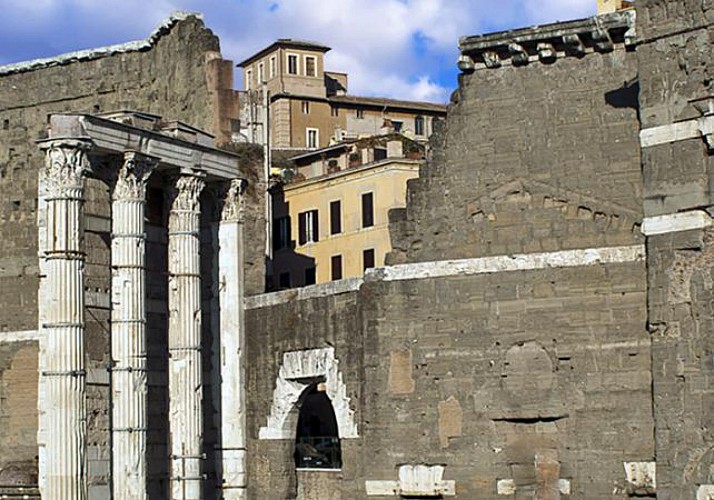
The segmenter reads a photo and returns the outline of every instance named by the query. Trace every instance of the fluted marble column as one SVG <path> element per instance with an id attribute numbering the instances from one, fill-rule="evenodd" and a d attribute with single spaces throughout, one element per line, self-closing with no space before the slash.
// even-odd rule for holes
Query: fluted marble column
<path id="1" fill-rule="evenodd" d="M 202 496 L 202 419 L 201 404 L 203 395 L 201 353 L 201 290 L 200 267 L 200 209 L 199 196 L 205 184 L 203 179 L 194 175 L 181 175 L 175 179 L 169 193 L 170 212 L 169 217 L 169 373 L 169 416 L 171 451 L 171 500 L 200 500 Z"/>
<path id="2" fill-rule="evenodd" d="M 147 500 L 147 395 L 148 391 L 147 376 L 145 254 L 145 221 L 146 185 L 156 163 L 156 159 L 133 152 L 127 152 L 117 177 L 112 194 L 112 303 L 111 322 L 112 382 L 112 479 L 114 498 L 126 500 Z"/>
<path id="3" fill-rule="evenodd" d="M 243 271 L 243 246 L 241 193 L 244 181 L 236 179 L 225 185 L 219 192 L 218 204 L 220 209 L 217 236 L 218 285 L 217 290 L 219 321 L 221 391 L 221 455 L 223 500 L 245 500 L 247 496 L 246 452 L 247 448 L 246 436 L 245 380 L 245 337 L 243 315 L 244 280 Z"/>
<path id="4" fill-rule="evenodd" d="M 40 238 L 43 243 L 41 268 L 44 275 L 40 296 L 39 311 L 41 338 L 40 361 L 40 440 L 42 464 L 42 497 L 46 500 L 85 500 L 87 496 L 86 465 L 86 392 L 84 292 L 83 214 L 84 192 L 84 177 L 89 168 L 86 152 L 91 145 L 86 141 L 65 139 L 46 141 L 40 145 L 45 151 L 46 162 L 41 177 L 44 219 L 40 223 L 40 230 L 45 232 Z"/>

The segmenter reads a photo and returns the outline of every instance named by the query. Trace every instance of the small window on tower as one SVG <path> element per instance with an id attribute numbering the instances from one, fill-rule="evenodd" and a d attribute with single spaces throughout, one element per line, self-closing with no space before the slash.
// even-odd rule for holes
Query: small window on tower
<path id="1" fill-rule="evenodd" d="M 317 76 L 316 65 L 316 58 L 312 56 L 305 56 L 305 72 L 306 76 L 313 77 Z"/>
<path id="2" fill-rule="evenodd" d="M 288 73 L 292 75 L 297 75 L 298 73 L 298 56 L 294 54 L 289 54 L 288 53 L 287 58 Z"/>
<path id="3" fill-rule="evenodd" d="M 416 116 L 415 119 L 414 123 L 415 127 L 415 135 L 421 136 L 425 135 L 425 121 L 423 116 Z"/>
<path id="4" fill-rule="evenodd" d="M 314 149 L 319 147 L 319 130 L 312 128 L 306 128 L 306 134 L 307 148 Z"/>

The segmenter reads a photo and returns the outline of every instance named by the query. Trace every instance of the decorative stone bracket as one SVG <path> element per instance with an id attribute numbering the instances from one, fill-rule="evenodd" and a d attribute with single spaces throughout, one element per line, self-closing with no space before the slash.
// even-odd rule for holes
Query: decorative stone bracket
<path id="1" fill-rule="evenodd" d="M 395 481 L 366 481 L 365 485 L 367 496 L 399 496 L 412 498 L 419 497 L 431 498 L 441 496 L 455 496 L 455 481 L 451 480 L 447 481 L 443 480 L 445 466 L 441 465 L 403 465 L 399 467 L 399 479 Z"/>
<path id="2" fill-rule="evenodd" d="M 604 14 L 585 19 L 484 35 L 464 37 L 459 41 L 460 55 L 457 65 L 462 72 L 469 73 L 482 68 L 495 69 L 507 64 L 523 66 L 532 62 L 553 63 L 559 58 L 568 56 L 581 57 L 593 52 L 612 52 L 617 45 L 628 47 L 636 43 L 635 20 L 635 9 Z"/>
<path id="3" fill-rule="evenodd" d="M 316 381 L 325 382 L 327 395 L 332 403 L 338 426 L 338 434 L 341 439 L 357 438 L 358 434 L 353 411 L 350 407 L 349 397 L 339 369 L 339 363 L 335 356 L 334 347 L 327 348 L 288 352 L 284 353 L 282 362 L 276 382 L 270 413 L 266 426 L 259 430 L 259 439 L 264 440 L 294 439 L 299 411 L 298 403 L 302 394 Z"/>

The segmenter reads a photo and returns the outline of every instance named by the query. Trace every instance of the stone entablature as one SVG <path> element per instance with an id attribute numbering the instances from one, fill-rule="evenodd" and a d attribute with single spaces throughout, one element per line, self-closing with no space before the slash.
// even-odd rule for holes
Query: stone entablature
<path id="1" fill-rule="evenodd" d="M 617 46 L 629 47 L 635 45 L 635 22 L 636 16 L 634 10 L 625 10 L 574 21 L 557 23 L 483 35 L 462 37 L 459 42 L 460 56 L 458 62 L 458 68 L 467 73 L 485 68 L 494 69 L 506 65 L 523 66 L 533 62 L 553 63 L 559 58 L 570 56 L 581 57 L 594 52 L 610 52 Z"/>

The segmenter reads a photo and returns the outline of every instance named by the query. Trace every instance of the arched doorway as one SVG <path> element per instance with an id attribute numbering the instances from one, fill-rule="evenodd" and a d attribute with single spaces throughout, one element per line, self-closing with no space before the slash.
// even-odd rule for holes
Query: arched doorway
<path id="1" fill-rule="evenodd" d="M 301 402 L 296 434 L 295 453 L 296 468 L 325 469 L 340 469 L 342 465 L 340 441 L 336 416 L 330 399 L 325 392 L 325 383 L 321 383 L 310 386 L 304 393 Z"/>

